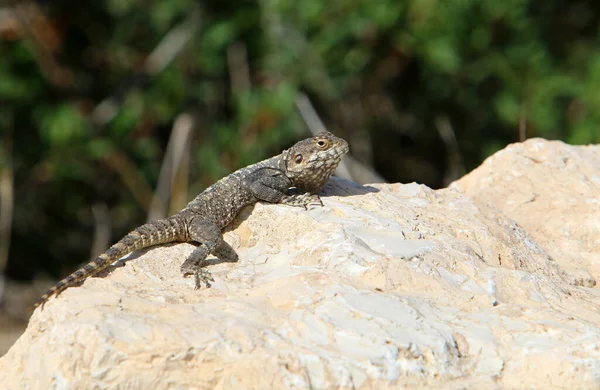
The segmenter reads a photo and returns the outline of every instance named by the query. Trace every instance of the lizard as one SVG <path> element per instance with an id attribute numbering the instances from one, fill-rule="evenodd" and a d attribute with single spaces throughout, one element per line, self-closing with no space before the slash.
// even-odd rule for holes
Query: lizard
<path id="1" fill-rule="evenodd" d="M 205 260 L 210 253 L 222 261 L 235 262 L 239 259 L 234 249 L 224 240 L 222 232 L 235 218 L 242 208 L 260 201 L 306 208 L 311 205 L 323 204 L 318 193 L 326 184 L 344 156 L 350 149 L 345 140 L 327 132 L 323 132 L 313 137 L 302 140 L 280 154 L 236 171 L 218 181 L 198 195 L 181 210 L 171 216 L 144 224 L 134 229 L 96 258 L 58 282 L 40 297 L 35 307 L 42 305 L 52 296 L 56 296 L 66 289 L 102 271 L 121 258 L 134 251 L 157 245 L 178 242 L 189 242 L 198 245 L 179 267 L 183 277 L 194 276 L 196 290 L 204 284 L 210 288 L 210 281 L 214 281 L 209 271 L 205 269 Z"/>

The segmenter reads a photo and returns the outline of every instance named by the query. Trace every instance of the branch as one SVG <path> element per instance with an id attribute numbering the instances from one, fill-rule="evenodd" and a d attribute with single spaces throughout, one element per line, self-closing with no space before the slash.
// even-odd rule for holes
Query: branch
<path id="1" fill-rule="evenodd" d="M 155 193 L 154 194 L 148 214 L 147 220 L 150 221 L 165 217 L 167 212 L 167 203 L 175 184 L 175 179 L 184 161 L 189 161 L 190 145 L 190 141 L 194 124 L 194 119 L 192 115 L 188 113 L 182 113 L 175 120 L 161 168 Z"/>

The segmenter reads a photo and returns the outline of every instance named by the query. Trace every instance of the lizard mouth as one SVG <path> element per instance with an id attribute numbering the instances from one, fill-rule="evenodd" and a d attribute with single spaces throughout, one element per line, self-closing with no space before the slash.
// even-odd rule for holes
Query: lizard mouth
<path id="1" fill-rule="evenodd" d="M 349 146 L 347 142 L 345 141 L 343 142 L 342 155 L 343 155 L 347 154 L 349 151 Z"/>
<path id="2" fill-rule="evenodd" d="M 336 153 L 336 154 L 335 158 L 338 159 L 339 158 L 338 162 L 341 161 L 342 157 L 349 152 L 349 147 L 348 143 L 344 140 L 343 139 L 339 139 L 338 145 L 333 149 Z"/>

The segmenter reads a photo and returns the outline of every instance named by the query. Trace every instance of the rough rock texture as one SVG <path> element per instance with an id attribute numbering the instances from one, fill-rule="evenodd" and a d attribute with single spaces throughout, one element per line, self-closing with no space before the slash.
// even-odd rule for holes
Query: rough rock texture
<path id="1" fill-rule="evenodd" d="M 326 187 L 325 207 L 305 210 L 282 206 L 260 204 L 243 212 L 225 238 L 239 251 L 241 262 L 211 265 L 216 281 L 210 289 L 192 290 L 193 280 L 179 278 L 179 265 L 193 248 L 189 243 L 156 248 L 132 257 L 103 277 L 88 279 L 82 286 L 69 289 L 32 315 L 27 331 L 0 361 L 0 383 L 10 389 L 156 388 L 200 389 L 211 388 L 394 388 L 409 385 L 413 388 L 553 388 L 588 389 L 600 387 L 600 294 L 578 275 L 597 278 L 598 252 L 599 148 L 570 147 L 561 143 L 535 140 L 503 150 L 452 188 L 436 191 L 417 184 L 360 186 L 336 179 Z M 544 208 L 515 206 L 526 189 L 548 205 Z"/>
<path id="2" fill-rule="evenodd" d="M 511 145 L 488 159 L 476 170 L 454 183 L 453 187 L 473 198 L 477 204 L 491 204 L 525 228 L 540 246 L 568 271 L 573 284 L 593 288 L 600 279 L 600 146 L 570 146 L 558 141 L 548 141 L 538 138 Z"/>

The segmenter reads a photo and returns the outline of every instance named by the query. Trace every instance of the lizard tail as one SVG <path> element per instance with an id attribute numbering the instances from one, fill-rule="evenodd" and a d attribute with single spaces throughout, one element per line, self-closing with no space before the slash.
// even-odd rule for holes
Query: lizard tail
<path id="1" fill-rule="evenodd" d="M 185 227 L 178 218 L 169 217 L 142 225 L 129 233 L 118 242 L 110 247 L 107 251 L 100 255 L 95 259 L 58 282 L 44 294 L 41 297 L 34 305 L 34 308 L 44 304 L 52 295 L 57 295 L 66 289 L 83 280 L 105 269 L 122 257 L 134 251 L 148 247 L 161 244 L 178 241 L 185 241 L 186 233 Z"/>

